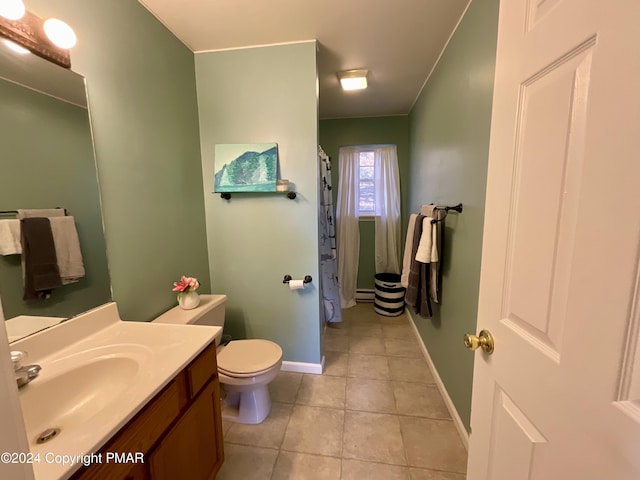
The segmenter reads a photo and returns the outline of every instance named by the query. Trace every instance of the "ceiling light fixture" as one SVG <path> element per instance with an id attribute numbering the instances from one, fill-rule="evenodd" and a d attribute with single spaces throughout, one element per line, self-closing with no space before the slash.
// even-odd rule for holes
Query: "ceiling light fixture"
<path id="1" fill-rule="evenodd" d="M 20 0 L 0 0 L 0 16 L 1 16 L 9 20 L 18 20 L 22 18 L 25 14 L 26 10 L 24 3 Z"/>
<path id="2" fill-rule="evenodd" d="M 356 90 L 363 89 L 367 88 L 367 79 L 368 69 L 358 69 L 356 70 L 352 70 L 341 72 L 337 74 L 342 86 L 343 90 Z"/>

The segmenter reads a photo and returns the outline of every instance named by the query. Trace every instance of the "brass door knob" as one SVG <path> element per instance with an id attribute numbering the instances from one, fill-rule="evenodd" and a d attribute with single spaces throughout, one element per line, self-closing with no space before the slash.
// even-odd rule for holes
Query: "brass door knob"
<path id="1" fill-rule="evenodd" d="M 486 330 L 482 330 L 478 336 L 471 334 L 464 334 L 464 341 L 466 348 L 473 351 L 480 347 L 485 353 L 489 354 L 493 353 L 494 349 L 494 341 L 492 336 L 490 332 Z"/>

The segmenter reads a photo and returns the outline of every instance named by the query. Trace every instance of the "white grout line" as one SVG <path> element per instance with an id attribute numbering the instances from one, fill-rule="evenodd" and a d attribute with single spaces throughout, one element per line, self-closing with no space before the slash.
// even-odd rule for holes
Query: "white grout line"
<path id="1" fill-rule="evenodd" d="M 453 422 L 457 429 L 466 450 L 468 451 L 469 435 L 453 402 L 447 391 L 445 386 L 432 360 L 421 336 L 411 316 L 406 309 L 404 314 L 408 317 L 410 323 L 419 342 L 421 349 L 436 382 L 436 384 L 451 415 Z"/>

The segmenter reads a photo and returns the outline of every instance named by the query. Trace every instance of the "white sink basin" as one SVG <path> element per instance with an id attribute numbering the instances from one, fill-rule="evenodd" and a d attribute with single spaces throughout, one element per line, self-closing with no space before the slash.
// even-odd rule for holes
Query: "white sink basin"
<path id="1" fill-rule="evenodd" d="M 60 429 L 59 438 L 77 434 L 79 429 L 86 428 L 86 424 L 94 417 L 99 416 L 104 409 L 110 406 L 139 381 L 139 376 L 148 369 L 153 354 L 147 346 L 130 345 L 112 345 L 90 350 L 49 362 L 44 366 L 40 376 L 20 390 L 20 398 L 27 434 L 31 447 L 36 447 L 37 439 L 45 430 L 53 428 Z"/>

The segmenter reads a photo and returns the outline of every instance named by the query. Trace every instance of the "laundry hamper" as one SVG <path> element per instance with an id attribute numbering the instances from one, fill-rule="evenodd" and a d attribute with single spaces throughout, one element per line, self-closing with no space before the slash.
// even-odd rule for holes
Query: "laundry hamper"
<path id="1" fill-rule="evenodd" d="M 404 305 L 405 289 L 401 284 L 401 278 L 400 274 L 386 273 L 375 274 L 375 290 L 374 309 L 378 314 L 386 316 L 396 316 L 401 315 L 404 311 Z"/>

